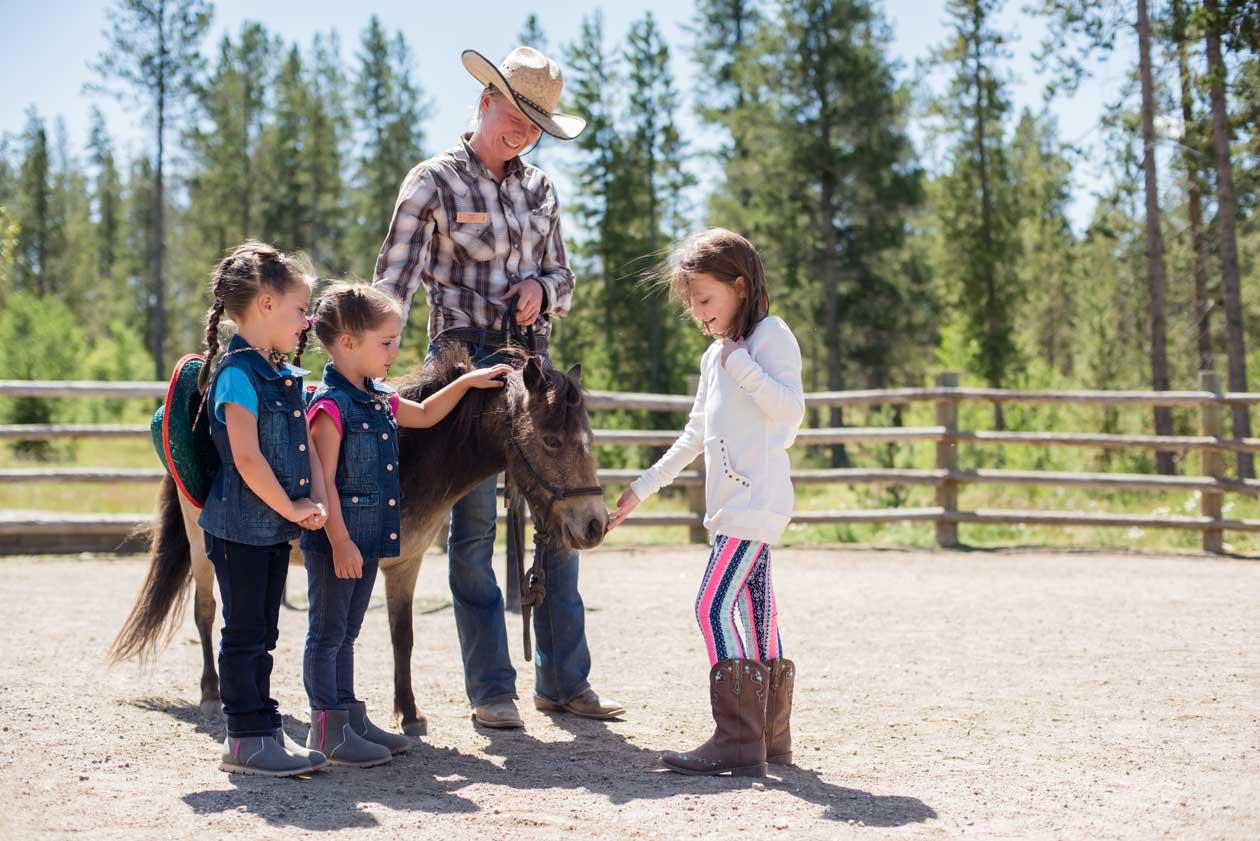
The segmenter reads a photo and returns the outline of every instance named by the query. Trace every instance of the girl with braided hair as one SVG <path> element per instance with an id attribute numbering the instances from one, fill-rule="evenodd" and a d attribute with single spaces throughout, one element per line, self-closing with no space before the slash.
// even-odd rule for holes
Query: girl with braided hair
<path id="1" fill-rule="evenodd" d="M 232 250 L 214 269 L 211 284 L 214 300 L 206 318 L 206 361 L 200 375 L 211 436 L 221 461 L 199 519 L 221 594 L 224 623 L 218 661 L 227 732 L 220 767 L 229 772 L 285 777 L 311 771 L 327 762 L 322 753 L 306 750 L 285 735 L 277 702 L 270 697 L 271 653 L 277 643 L 279 609 L 285 586 L 291 542 L 305 529 L 320 529 L 326 520 L 326 496 L 316 453 L 309 445 L 305 415 L 303 377 L 309 372 L 283 361 L 288 353 L 304 349 L 313 281 L 305 262 L 264 243 L 249 241 Z M 219 324 L 227 318 L 237 329 L 220 358 Z"/>

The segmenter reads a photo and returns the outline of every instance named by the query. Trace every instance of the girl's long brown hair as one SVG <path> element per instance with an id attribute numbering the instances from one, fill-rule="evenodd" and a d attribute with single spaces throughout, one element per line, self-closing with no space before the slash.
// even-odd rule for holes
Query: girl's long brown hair
<path id="1" fill-rule="evenodd" d="M 739 234 L 724 228 L 710 228 L 692 235 L 681 244 L 671 257 L 669 283 L 671 297 L 686 308 L 690 306 L 690 280 L 693 275 L 701 273 L 734 287 L 739 287 L 739 278 L 743 280 L 743 298 L 729 335 L 725 337 L 740 341 L 747 339 L 761 320 L 768 314 L 769 300 L 763 264 L 756 250 L 748 240 Z"/>

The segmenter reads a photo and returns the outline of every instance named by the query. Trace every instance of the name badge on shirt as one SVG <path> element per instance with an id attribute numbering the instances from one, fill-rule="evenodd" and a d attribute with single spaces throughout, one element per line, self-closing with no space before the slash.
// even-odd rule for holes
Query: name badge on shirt
<path id="1" fill-rule="evenodd" d="M 466 212 L 462 211 L 457 213 L 456 220 L 457 224 L 486 224 L 489 220 L 489 216 L 488 212 Z"/>

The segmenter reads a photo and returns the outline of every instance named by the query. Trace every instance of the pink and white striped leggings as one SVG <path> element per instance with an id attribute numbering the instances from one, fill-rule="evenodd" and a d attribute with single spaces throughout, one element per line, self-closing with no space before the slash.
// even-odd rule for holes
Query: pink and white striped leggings
<path id="1" fill-rule="evenodd" d="M 728 658 L 752 658 L 768 661 L 782 656 L 775 598 L 771 578 L 769 545 L 762 543 L 719 535 L 715 537 L 709 561 L 695 605 L 695 614 L 704 639 L 711 665 Z M 742 624 L 735 621 L 736 608 L 740 613 Z"/>

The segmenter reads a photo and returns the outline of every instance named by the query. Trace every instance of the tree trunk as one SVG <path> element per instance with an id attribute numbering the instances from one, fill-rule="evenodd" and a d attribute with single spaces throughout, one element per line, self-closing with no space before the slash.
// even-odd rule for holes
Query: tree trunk
<path id="1" fill-rule="evenodd" d="M 839 276 L 837 270 L 840 243 L 835 224 L 835 200 L 838 187 L 834 170 L 829 166 L 821 166 L 819 177 L 819 220 L 823 243 L 823 254 L 819 264 L 823 291 L 824 333 L 826 337 L 827 389 L 835 391 L 843 390 L 845 386 L 841 340 L 839 334 Z M 819 59 L 815 67 L 814 91 L 819 109 L 818 131 L 820 149 L 831 150 L 832 100 L 823 60 Z M 832 445 L 831 449 L 831 466 L 839 468 L 850 466 L 844 445 Z M 844 423 L 842 407 L 831 407 L 829 411 L 829 425 L 838 429 Z"/>
<path id="2" fill-rule="evenodd" d="M 657 219 L 658 207 L 657 184 L 655 178 L 656 161 L 655 148 L 658 141 L 655 124 L 651 123 L 651 137 L 645 145 L 646 161 L 645 185 L 647 190 L 648 212 L 648 255 L 658 255 L 658 232 L 659 224 Z M 661 392 L 665 390 L 662 380 L 663 360 L 663 340 L 661 319 L 648 317 L 648 390 L 652 392 Z"/>
<path id="3" fill-rule="evenodd" d="M 1151 33 L 1146 0 L 1137 0 L 1137 25 L 1139 45 L 1141 86 L 1141 111 L 1146 214 L 1145 224 L 1151 371 L 1153 388 L 1162 392 L 1170 387 L 1167 361 L 1165 300 L 1166 286 L 1163 246 L 1160 222 L 1155 146 L 1154 113 L 1154 91 L 1150 51 Z M 1156 407 L 1154 411 L 1155 431 L 1157 435 L 1172 435 L 1173 429 L 1170 407 Z M 1157 471 L 1162 474 L 1174 473 L 1173 452 L 1160 450 L 1157 454 Z"/>
<path id="4" fill-rule="evenodd" d="M 1216 192 L 1218 206 L 1219 254 L 1226 327 L 1228 389 L 1232 392 L 1247 391 L 1246 362 L 1243 317 L 1240 289 L 1240 274 L 1236 235 L 1236 202 L 1234 194 L 1230 145 L 1230 128 L 1227 114 L 1225 88 L 1225 66 L 1222 58 L 1220 13 L 1217 0 L 1205 0 L 1204 6 L 1210 17 L 1206 39 L 1207 67 L 1210 84 L 1210 100 L 1212 116 L 1212 142 L 1215 154 Z M 1246 405 L 1234 405 L 1232 412 L 1232 433 L 1235 438 L 1251 437 L 1249 409 Z M 1247 453 L 1237 453 L 1237 478 L 1254 478 L 1253 456 Z"/>
<path id="5" fill-rule="evenodd" d="M 742 48 L 744 40 L 744 27 L 747 11 L 743 0 L 736 0 L 732 9 L 734 40 L 732 47 L 733 63 L 743 61 Z M 731 80 L 735 87 L 736 97 L 735 101 L 737 116 L 734 122 L 738 124 L 744 118 L 745 93 L 742 81 Z M 734 157 L 745 162 L 749 156 L 748 145 L 744 142 L 742 132 L 732 131 L 732 137 L 734 148 Z M 744 183 L 739 190 L 739 204 L 746 209 L 750 205 L 752 196 L 751 188 Z M 746 177 L 746 173 L 741 172 L 741 179 Z"/>
<path id="6" fill-rule="evenodd" d="M 975 139 L 978 163 L 977 169 L 981 198 L 981 234 L 986 257 L 984 264 L 984 276 L 986 307 L 988 314 L 987 331 L 992 345 L 1001 327 L 998 321 L 996 266 L 993 261 L 994 246 L 992 233 L 995 216 L 986 141 L 985 98 L 985 87 L 982 71 L 983 66 L 980 51 L 980 32 L 982 21 L 977 10 L 972 36 L 972 46 L 974 50 L 974 70 L 972 80 L 975 90 Z M 985 367 L 989 370 L 988 385 L 993 388 L 1001 388 L 1003 384 L 998 365 L 994 360 L 988 360 Z M 994 428 L 999 431 L 1005 428 L 1003 408 L 1001 402 L 995 402 L 993 406 Z M 1003 458 L 999 450 L 999 462 Z"/>
<path id="7" fill-rule="evenodd" d="M 1182 144 L 1186 151 L 1186 185 L 1188 200 L 1188 213 L 1193 255 L 1192 273 L 1193 281 L 1193 314 L 1199 371 L 1210 371 L 1213 366 L 1210 327 L 1211 301 L 1209 296 L 1202 212 L 1202 185 L 1199 175 L 1199 168 L 1193 156 L 1196 150 L 1189 127 L 1194 123 L 1192 84 L 1188 60 L 1188 43 L 1185 36 L 1186 18 L 1183 0 L 1173 0 L 1172 7 L 1177 45 L 1177 55 L 1180 89 L 1180 99 L 1183 121 Z"/>
<path id="8" fill-rule="evenodd" d="M 153 280 L 152 326 L 152 352 L 156 377 L 160 381 L 165 379 L 169 374 L 164 361 L 165 315 L 166 304 L 163 272 L 164 256 L 164 138 L 167 71 L 167 56 L 166 33 L 164 16 L 166 4 L 162 3 L 158 7 L 158 20 L 159 56 L 157 76 L 156 131 L 156 157 L 154 194 L 154 229 L 152 274 Z"/>

